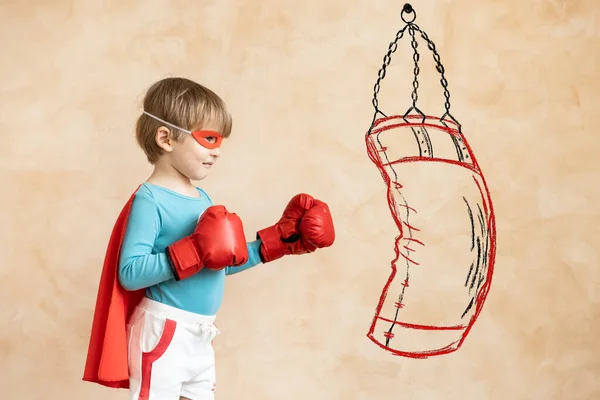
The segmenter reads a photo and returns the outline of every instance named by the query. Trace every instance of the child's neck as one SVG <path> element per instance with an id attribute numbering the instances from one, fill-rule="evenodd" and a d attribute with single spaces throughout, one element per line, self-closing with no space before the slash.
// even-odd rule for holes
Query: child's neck
<path id="1" fill-rule="evenodd" d="M 160 186 L 186 196 L 196 197 L 200 196 L 191 180 L 172 168 L 167 168 L 160 165 L 156 165 L 151 175 L 146 181 L 151 184 Z"/>

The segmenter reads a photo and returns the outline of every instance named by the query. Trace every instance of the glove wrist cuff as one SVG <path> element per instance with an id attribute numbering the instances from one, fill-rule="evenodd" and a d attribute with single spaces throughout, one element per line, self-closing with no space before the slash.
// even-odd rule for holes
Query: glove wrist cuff
<path id="1" fill-rule="evenodd" d="M 281 239 L 281 235 L 276 225 L 274 225 L 258 231 L 257 234 L 257 239 L 261 240 L 261 244 L 259 253 L 264 264 L 278 259 L 289 253 L 287 248 Z"/>
<path id="2" fill-rule="evenodd" d="M 183 280 L 197 273 L 203 268 L 203 264 L 190 237 L 186 237 L 170 245 L 166 250 L 167 257 L 176 280 Z"/>

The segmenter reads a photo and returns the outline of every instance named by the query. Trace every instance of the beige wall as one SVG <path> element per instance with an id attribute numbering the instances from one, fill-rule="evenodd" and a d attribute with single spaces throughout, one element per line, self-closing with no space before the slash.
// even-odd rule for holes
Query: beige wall
<path id="1" fill-rule="evenodd" d="M 372 120 L 372 87 L 387 47 L 401 25 L 399 1 L 295 1 L 45 2 L 0 2 L 2 95 L 0 99 L 2 263 L 0 346 L 0 399 L 126 399 L 127 394 L 81 381 L 101 264 L 113 221 L 131 192 L 151 171 L 133 138 L 133 127 L 144 91 L 153 81 L 168 76 L 185 76 L 205 84 L 222 95 L 234 114 L 234 131 L 212 176 L 200 184 L 213 198 L 242 216 L 249 240 L 257 230 L 276 221 L 290 196 L 304 190 L 330 203 L 338 235 L 335 246 L 309 256 L 291 257 L 229 278 L 218 323 L 223 333 L 216 341 L 219 399 L 443 399 L 447 400 L 522 399 L 590 400 L 599 398 L 598 325 L 600 297 L 598 259 L 598 162 L 599 44 L 596 1 L 416 0 L 417 22 L 436 44 L 447 72 L 454 116 L 459 119 L 489 183 L 497 218 L 498 249 L 492 287 L 480 317 L 461 349 L 449 355 L 423 360 L 396 357 L 380 349 L 365 337 L 389 271 L 395 233 L 385 201 L 385 185 L 366 153 L 364 134 Z M 412 61 L 408 40 L 404 38 L 382 87 L 383 110 L 402 114 L 410 105 Z M 420 42 L 422 66 L 420 106 L 431 115 L 443 112 L 443 97 L 427 46 Z M 440 187 L 423 184 L 420 195 L 440 197 Z M 454 271 L 429 275 L 434 289 Z M 440 229 L 452 224 L 440 217 Z"/>

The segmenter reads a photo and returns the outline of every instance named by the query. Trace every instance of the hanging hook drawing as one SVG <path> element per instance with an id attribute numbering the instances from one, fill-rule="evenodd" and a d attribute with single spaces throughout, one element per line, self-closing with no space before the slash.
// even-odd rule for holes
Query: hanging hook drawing
<path id="1" fill-rule="evenodd" d="M 403 7 L 401 14 L 402 19 L 405 23 L 410 24 L 415 21 L 416 17 L 416 13 L 412 6 L 408 3 L 406 3 Z M 412 19 L 409 21 L 405 18 L 405 14 L 412 14 Z"/>

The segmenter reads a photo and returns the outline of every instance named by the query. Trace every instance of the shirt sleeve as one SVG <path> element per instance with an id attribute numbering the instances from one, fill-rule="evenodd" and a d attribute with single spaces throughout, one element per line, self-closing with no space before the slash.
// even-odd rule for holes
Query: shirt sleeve
<path id="1" fill-rule="evenodd" d="M 247 243 L 249 257 L 247 262 L 240 266 L 232 266 L 226 267 L 226 275 L 232 275 L 244 271 L 253 267 L 261 263 L 262 262 L 259 254 L 261 242 L 258 238 L 257 240 Z"/>
<path id="2" fill-rule="evenodd" d="M 123 239 L 119 262 L 119 280 L 124 289 L 131 291 L 145 288 L 175 278 L 165 252 L 157 253 L 153 252 L 155 241 L 160 230 L 161 222 L 157 206 L 151 194 L 143 190 L 139 190 L 133 201 L 128 219 L 125 235 Z"/>

